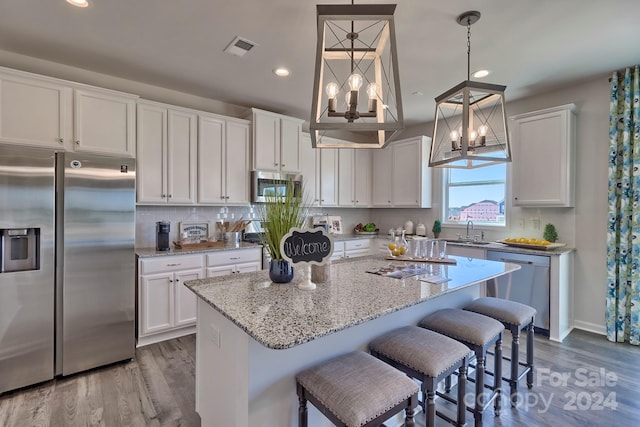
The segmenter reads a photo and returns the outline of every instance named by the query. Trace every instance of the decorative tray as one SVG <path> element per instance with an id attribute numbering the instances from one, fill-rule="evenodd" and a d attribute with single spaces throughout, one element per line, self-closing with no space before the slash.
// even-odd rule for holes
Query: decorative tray
<path id="1" fill-rule="evenodd" d="M 379 231 L 380 230 L 371 232 L 363 231 L 354 230 L 354 234 L 361 235 L 378 235 L 379 233 Z"/>
<path id="2" fill-rule="evenodd" d="M 396 257 L 388 256 L 384 259 L 389 260 L 397 261 L 418 262 L 438 263 L 445 264 L 457 264 L 457 260 L 450 258 L 415 258 L 403 256 Z"/>
<path id="3" fill-rule="evenodd" d="M 503 240 L 499 240 L 495 242 L 509 246 L 529 249 L 544 250 L 551 250 L 566 246 L 566 243 L 550 243 L 549 245 L 533 244 L 525 243 L 511 242 L 507 242 Z"/>
<path id="4" fill-rule="evenodd" d="M 202 249 L 218 247 L 224 247 L 224 241 L 208 242 L 210 241 L 202 241 L 198 243 L 183 243 L 175 241 L 173 243 L 176 249 L 186 249 L 184 250 L 193 249 Z"/>

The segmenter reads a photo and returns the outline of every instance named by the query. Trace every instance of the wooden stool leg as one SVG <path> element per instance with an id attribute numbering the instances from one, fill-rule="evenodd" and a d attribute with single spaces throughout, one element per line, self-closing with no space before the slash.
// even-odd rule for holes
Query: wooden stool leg
<path id="1" fill-rule="evenodd" d="M 533 386 L 534 368 L 534 325 L 533 318 L 527 329 L 527 345 L 526 356 L 527 364 L 529 371 L 527 374 L 527 387 L 531 390 Z"/>
<path id="2" fill-rule="evenodd" d="M 465 419 L 466 415 L 465 399 L 466 389 L 466 384 L 467 360 L 463 359 L 462 365 L 459 369 L 458 379 L 457 408 L 457 423 L 458 427 L 463 427 L 466 423 Z"/>
<path id="3" fill-rule="evenodd" d="M 496 394 L 494 405 L 494 411 L 496 416 L 500 416 L 501 407 L 501 403 L 502 395 L 501 397 L 502 379 L 502 336 L 501 334 L 495 344 L 494 363 L 494 390 Z"/>
<path id="4" fill-rule="evenodd" d="M 424 381 L 422 381 L 421 386 L 422 398 L 422 402 L 418 402 L 420 403 L 423 409 L 423 413 L 427 414 L 426 413 L 427 407 L 427 395 L 426 386 Z"/>
<path id="5" fill-rule="evenodd" d="M 484 388 L 485 366 L 485 355 L 482 349 L 478 349 L 476 352 L 476 363 L 475 386 L 475 403 L 474 418 L 476 427 L 482 427 L 482 418 L 485 399 L 484 398 Z"/>
<path id="6" fill-rule="evenodd" d="M 520 332 L 517 325 L 511 328 L 512 338 L 511 361 L 510 389 L 510 399 L 512 407 L 516 407 L 517 401 L 518 371 L 519 373 L 519 340 Z"/>
<path id="7" fill-rule="evenodd" d="M 426 406 L 427 410 L 426 411 L 427 426 L 435 426 L 435 403 L 434 399 L 435 395 L 435 390 L 428 390 L 426 398 Z"/>
<path id="8" fill-rule="evenodd" d="M 451 377 L 450 375 L 446 377 L 445 382 L 445 393 L 449 393 L 451 390 Z"/>
<path id="9" fill-rule="evenodd" d="M 418 402 L 415 401 L 417 398 L 415 394 L 414 396 L 410 397 L 407 402 L 407 406 L 405 409 L 405 427 L 415 427 L 413 411 L 413 409 L 416 405 Z"/>
<path id="10" fill-rule="evenodd" d="M 304 395 L 305 390 L 299 383 L 297 386 L 297 392 L 299 401 L 298 420 L 298 427 L 307 427 L 308 422 L 307 400 Z"/>

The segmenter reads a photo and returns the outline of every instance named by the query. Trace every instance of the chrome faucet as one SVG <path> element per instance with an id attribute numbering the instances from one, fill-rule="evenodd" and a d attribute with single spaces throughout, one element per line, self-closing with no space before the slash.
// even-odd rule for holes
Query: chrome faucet
<path id="1" fill-rule="evenodd" d="M 466 227 L 466 240 L 471 240 L 472 238 L 469 234 L 469 227 L 471 224 L 471 229 L 473 233 L 474 227 L 474 225 L 472 221 L 470 220 L 468 220 Z"/>

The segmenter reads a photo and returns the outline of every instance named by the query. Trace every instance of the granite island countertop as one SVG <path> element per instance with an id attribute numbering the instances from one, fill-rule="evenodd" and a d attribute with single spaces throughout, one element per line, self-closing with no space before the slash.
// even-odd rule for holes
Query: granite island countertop
<path id="1" fill-rule="evenodd" d="M 263 271 L 188 281 L 183 283 L 204 301 L 265 347 L 276 349 L 286 349 L 420 303 L 482 282 L 520 268 L 514 264 L 462 257 L 450 257 L 457 261 L 457 265 L 429 264 L 440 267 L 438 273 L 452 279 L 444 283 L 433 284 L 419 280 L 419 276 L 398 279 L 367 273 L 368 270 L 402 262 L 385 260 L 381 257 L 367 257 L 331 264 L 330 281 L 318 285 L 314 291 L 299 290 L 297 285 L 301 280 L 302 269 L 297 268 L 293 282 L 286 284 L 275 284 L 269 280 L 267 271 Z"/>

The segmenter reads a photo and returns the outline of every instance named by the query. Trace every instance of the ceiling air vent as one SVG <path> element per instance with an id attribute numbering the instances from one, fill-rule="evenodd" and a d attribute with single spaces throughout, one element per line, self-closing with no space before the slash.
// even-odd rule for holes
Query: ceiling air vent
<path id="1" fill-rule="evenodd" d="M 232 54 L 236 56 L 242 57 L 253 48 L 257 44 L 247 39 L 236 36 L 231 42 L 224 50 L 224 52 Z"/>

